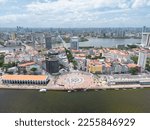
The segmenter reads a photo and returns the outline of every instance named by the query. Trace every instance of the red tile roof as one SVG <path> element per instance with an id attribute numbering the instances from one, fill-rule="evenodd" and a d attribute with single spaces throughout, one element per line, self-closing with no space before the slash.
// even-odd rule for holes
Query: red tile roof
<path id="1" fill-rule="evenodd" d="M 20 64 L 17 66 L 21 67 L 24 67 L 36 64 L 35 62 L 29 62 L 27 63 Z"/>

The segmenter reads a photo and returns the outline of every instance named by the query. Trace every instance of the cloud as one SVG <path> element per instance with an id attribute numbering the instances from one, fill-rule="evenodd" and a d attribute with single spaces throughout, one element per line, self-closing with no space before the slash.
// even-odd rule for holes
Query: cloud
<path id="1" fill-rule="evenodd" d="M 128 8 L 129 6 L 129 2 L 128 4 L 127 0 L 85 0 L 87 1 L 83 0 L 56 0 L 58 1 L 53 1 L 41 2 L 37 1 L 39 2 L 33 2 L 27 5 L 28 12 L 29 11 L 33 12 L 46 11 L 50 11 L 54 12 L 55 11 L 57 12 L 62 10 L 71 11 L 82 11 L 95 9 L 102 8 Z"/>
<path id="2" fill-rule="evenodd" d="M 22 15 L 18 14 L 11 14 L 13 15 L 8 15 L 0 16 L 0 20 L 3 24 L 3 22 L 8 23 L 9 23 L 9 24 L 17 21 L 25 18 L 26 17 L 28 16 L 25 14 L 20 14 Z"/>
<path id="3" fill-rule="evenodd" d="M 122 9 L 137 8 L 150 6 L 150 0 L 37 0 L 39 1 L 34 1 L 26 5 L 28 11 L 32 12 L 33 13 L 37 13 L 35 12 L 42 13 L 48 11 L 53 12 L 57 12 L 62 11 L 66 13 L 66 12 L 81 11 L 95 10 L 99 10 L 108 9 L 106 10 Z"/>
<path id="4" fill-rule="evenodd" d="M 132 6 L 132 8 L 138 8 L 148 6 L 150 6 L 150 0 L 134 0 Z"/>
<path id="5" fill-rule="evenodd" d="M 14 26 L 18 25 L 29 26 L 60 27 L 81 27 L 85 26 L 89 27 L 94 26 L 119 26 L 123 25 L 123 24 L 127 26 L 134 26 L 136 21 L 135 22 L 135 18 L 141 24 L 143 20 L 144 18 L 144 20 L 143 24 L 148 23 L 150 23 L 150 19 L 148 18 L 150 10 L 148 7 L 150 6 L 150 0 L 32 0 L 28 1 L 22 0 L 23 1 L 18 0 L 14 0 L 17 2 L 15 4 L 9 3 L 9 6 L 6 6 L 7 9 L 0 9 L 0 18 L 1 24 L 6 25 L 14 25 Z M 10 2 L 12 0 L 6 0 Z M 1 1 L 7 1 L 5 0 L 0 0 Z M 144 17 L 146 14 L 146 18 Z M 136 25 L 138 25 L 137 22 Z M 3 15 L 2 13 L 3 10 Z"/>
<path id="6" fill-rule="evenodd" d="M 6 1 L 7 0 L 0 0 L 0 5 L 4 4 Z"/>
<path id="7" fill-rule="evenodd" d="M 130 2 L 128 2 L 128 0 L 86 0 L 66 0 L 48 1 L 49 0 L 40 2 L 42 1 L 33 2 L 27 5 L 26 6 L 28 13 L 30 13 L 39 16 L 39 17 L 44 19 L 45 17 L 45 21 L 50 21 L 54 20 L 56 22 L 63 23 L 67 22 L 67 26 L 69 22 L 71 24 L 75 24 L 75 22 L 79 24 L 78 22 L 83 23 L 81 22 L 85 23 L 85 21 L 91 21 L 89 22 L 97 21 L 101 19 L 101 15 L 118 13 L 122 13 L 128 11 L 130 6 Z"/>
<path id="8" fill-rule="evenodd" d="M 76 21 L 88 19 L 94 20 L 98 16 L 101 14 L 116 13 L 126 11 L 129 9 L 129 2 L 126 1 L 128 0 L 108 0 L 110 1 L 104 0 L 66 0 L 48 1 L 49 0 L 42 2 L 41 1 L 33 2 L 29 4 L 26 6 L 28 13 L 34 14 L 37 15 L 41 15 L 46 16 L 44 15 L 49 15 L 49 17 L 53 19 L 53 17 L 58 18 L 58 20 L 64 20 L 67 18 L 68 20 L 66 21 L 72 20 Z"/>

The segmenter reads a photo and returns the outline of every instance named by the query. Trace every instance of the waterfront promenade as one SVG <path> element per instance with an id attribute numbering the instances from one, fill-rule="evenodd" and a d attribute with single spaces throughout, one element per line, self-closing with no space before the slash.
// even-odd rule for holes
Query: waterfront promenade
<path id="1" fill-rule="evenodd" d="M 49 90 L 83 90 L 99 90 L 114 89 L 118 90 L 119 89 L 128 89 L 145 88 L 149 88 L 150 86 L 150 85 L 130 84 L 132 85 L 127 84 L 121 85 L 108 85 L 106 81 L 100 80 L 96 78 L 95 77 L 94 75 L 86 72 L 70 72 L 56 77 L 52 79 L 50 79 L 49 83 L 47 85 L 43 85 L 23 84 L 2 84 L 4 83 L 0 82 L 0 89 L 37 89 L 35 90 L 44 89 L 42 88 Z"/>
<path id="2" fill-rule="evenodd" d="M 78 90 L 82 89 L 91 90 L 100 90 L 115 89 L 115 90 L 122 89 L 131 89 L 146 88 L 150 88 L 150 85 L 141 85 L 137 84 L 129 85 L 110 85 L 112 86 L 105 85 L 99 86 L 99 85 L 83 87 L 72 86 L 71 88 L 62 86 L 56 85 L 51 86 L 50 84 L 46 85 L 25 85 L 21 84 L 23 85 L 18 84 L 20 85 L 16 84 L 0 84 L 0 89 L 21 89 L 19 90 L 27 89 L 32 90 L 36 89 L 34 90 L 44 89 L 42 88 L 49 90 L 67 90 L 65 91 L 70 90 Z"/>
<path id="3" fill-rule="evenodd" d="M 41 85 L 25 85 L 9 84 L 0 84 L 0 89 L 21 89 L 19 90 L 26 89 L 30 89 L 28 90 L 32 89 L 30 90 L 34 89 L 32 90 L 36 89 L 34 90 L 44 89 L 42 88 L 49 90 L 78 90 L 82 89 L 91 90 L 101 90 L 114 89 L 118 90 L 119 89 L 134 89 L 138 88 L 136 89 L 141 88 L 150 88 L 150 85 L 141 85 L 137 84 L 129 85 L 114 85 L 110 86 L 106 85 L 102 86 L 92 86 L 82 87 L 84 88 L 80 87 L 81 88 L 75 87 L 68 88 L 61 86 L 57 86 Z"/>

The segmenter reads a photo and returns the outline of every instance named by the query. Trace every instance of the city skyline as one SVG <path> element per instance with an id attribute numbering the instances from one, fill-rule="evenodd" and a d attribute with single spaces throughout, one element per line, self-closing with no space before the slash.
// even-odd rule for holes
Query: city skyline
<path id="1" fill-rule="evenodd" d="M 75 27 L 80 27 L 78 28 L 87 27 L 141 27 L 144 25 L 149 26 L 150 20 L 150 0 L 111 0 L 107 1 L 103 0 L 51 0 L 21 0 L 23 1 L 15 0 L 14 1 L 8 0 L 0 0 L 0 7 L 1 5 L 0 14 L 0 27 L 14 27 L 18 26 L 31 27 L 60 27 L 64 28 Z"/>

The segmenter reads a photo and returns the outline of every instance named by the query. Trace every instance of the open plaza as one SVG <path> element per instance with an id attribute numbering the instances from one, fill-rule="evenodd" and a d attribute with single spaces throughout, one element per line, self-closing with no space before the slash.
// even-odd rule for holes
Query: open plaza
<path id="1" fill-rule="evenodd" d="M 67 73 L 57 77 L 54 81 L 49 83 L 48 86 L 51 86 L 49 87 L 56 89 L 54 88 L 67 90 L 82 89 L 90 89 L 95 88 L 96 84 L 95 84 L 93 75 L 89 73 L 84 72 L 80 72 L 76 71 L 78 72 Z"/>

